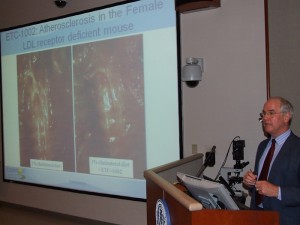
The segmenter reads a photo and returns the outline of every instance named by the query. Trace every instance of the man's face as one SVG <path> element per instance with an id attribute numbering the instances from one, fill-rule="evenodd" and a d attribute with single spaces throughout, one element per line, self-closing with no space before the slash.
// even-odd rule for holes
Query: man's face
<path id="1" fill-rule="evenodd" d="M 280 102 L 279 100 L 275 99 L 269 99 L 265 104 L 263 108 L 263 121 L 262 119 L 263 127 L 264 131 L 269 134 L 274 138 L 278 137 L 280 135 L 290 128 L 289 127 L 290 113 L 282 113 L 280 107 L 281 107 Z"/>

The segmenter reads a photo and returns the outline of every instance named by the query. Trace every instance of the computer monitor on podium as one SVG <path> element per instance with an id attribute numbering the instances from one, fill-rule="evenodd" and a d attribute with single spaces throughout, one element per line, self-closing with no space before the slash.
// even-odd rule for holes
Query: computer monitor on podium
<path id="1" fill-rule="evenodd" d="M 210 181 L 202 178 L 191 176 L 183 173 L 177 172 L 177 176 L 180 182 L 186 187 L 193 197 L 197 200 L 202 204 L 204 208 L 209 209 L 222 209 L 235 210 L 239 210 L 239 208 L 228 192 L 224 185 L 216 182 Z"/>

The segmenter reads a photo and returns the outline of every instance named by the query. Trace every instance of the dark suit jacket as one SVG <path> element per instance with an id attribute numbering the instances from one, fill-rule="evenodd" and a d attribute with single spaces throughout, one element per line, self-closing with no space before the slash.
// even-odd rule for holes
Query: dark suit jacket
<path id="1" fill-rule="evenodd" d="M 268 181 L 273 184 L 280 186 L 281 190 L 281 201 L 276 198 L 266 197 L 266 195 L 263 199 L 264 210 L 269 210 L 278 211 L 280 214 L 280 225 L 295 225 L 300 224 L 300 138 L 295 135 L 292 132 L 283 145 L 272 166 L 270 170 Z M 258 164 L 263 152 L 267 145 L 269 139 L 268 139 L 261 142 L 258 147 L 255 164 L 255 171 L 258 171 Z M 252 190 L 251 209 L 258 209 L 255 203 L 255 187 Z"/>

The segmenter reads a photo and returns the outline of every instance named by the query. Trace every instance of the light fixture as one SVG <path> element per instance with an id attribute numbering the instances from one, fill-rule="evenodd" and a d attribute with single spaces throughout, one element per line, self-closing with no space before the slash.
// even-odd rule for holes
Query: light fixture
<path id="1" fill-rule="evenodd" d="M 66 5 L 67 4 L 67 0 L 54 0 L 55 5 L 59 8 L 64 8 Z"/>
<path id="2" fill-rule="evenodd" d="M 187 86 L 193 88 L 197 86 L 202 79 L 203 67 L 203 58 L 199 58 L 189 57 L 186 60 L 186 64 L 183 68 L 182 73 L 182 81 L 186 83 Z"/>

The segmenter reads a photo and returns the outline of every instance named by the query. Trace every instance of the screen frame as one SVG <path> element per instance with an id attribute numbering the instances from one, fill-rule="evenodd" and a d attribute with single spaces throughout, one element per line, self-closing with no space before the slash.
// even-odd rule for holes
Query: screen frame
<path id="1" fill-rule="evenodd" d="M 177 70 L 178 74 L 177 78 L 178 84 L 178 109 L 179 121 L 178 119 L 179 127 L 179 158 L 181 159 L 183 156 L 183 148 L 182 113 L 181 85 L 181 55 L 180 46 L 181 48 L 180 41 L 180 16 L 176 11 L 176 28 L 177 32 L 176 36 L 177 42 Z M 85 191 L 46 185 L 19 181 L 5 178 L 4 174 L 5 172 L 5 163 L 3 162 L 2 165 L 2 173 L 4 182 L 33 186 L 52 189 L 60 190 L 78 193 L 95 195 L 100 196 L 122 199 L 137 201 L 146 201 L 146 199 L 142 198 L 131 197 L 113 194 L 109 194 L 89 191 Z M 61 16 L 51 18 L 32 22 L 21 25 L 11 27 L 3 29 L 0 29 L 0 32 L 4 32 L 28 26 L 35 25 L 41 23 L 53 21 L 59 19 L 63 19 L 69 17 L 91 12 L 104 9 L 111 7 L 122 5 L 138 1 L 139 0 L 133 0 L 131 1 L 127 1 L 115 3 L 103 6 L 68 14 Z M 3 161 L 5 160 L 4 153 L 4 144 L 3 111 L 2 74 L 0 79 L 1 85 L 0 99 L 1 109 L 1 135 L 2 155 Z M 0 73 L 2 73 L 2 66 L 0 63 Z"/>

